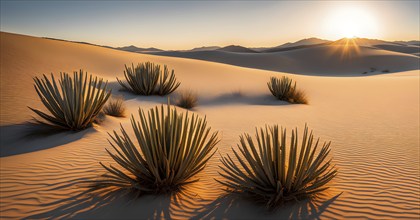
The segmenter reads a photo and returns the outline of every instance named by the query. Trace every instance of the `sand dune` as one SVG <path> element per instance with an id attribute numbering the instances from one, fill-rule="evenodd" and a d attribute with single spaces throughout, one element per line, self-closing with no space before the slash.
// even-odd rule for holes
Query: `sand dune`
<path id="1" fill-rule="evenodd" d="M 411 54 L 415 55 L 420 53 L 420 46 L 409 45 L 405 46 L 407 45 L 385 45 L 381 44 L 379 45 L 375 45 L 376 48 L 378 48 L 386 50 L 398 52 L 403 53 Z"/>
<path id="2" fill-rule="evenodd" d="M 380 74 L 384 70 L 391 72 L 396 72 L 412 70 L 416 70 L 420 68 L 419 59 L 417 56 L 400 53 L 362 46 L 360 47 L 348 45 L 323 45 L 321 46 L 315 46 L 278 52 L 264 53 L 235 53 L 220 51 L 174 52 L 165 52 L 153 53 L 157 55 L 188 58 L 211 61 L 245 67 L 267 70 L 300 74 L 312 75 L 335 76 L 359 76 L 366 72 L 373 74 Z M 371 68 L 378 70 L 370 73 Z"/>
<path id="3" fill-rule="evenodd" d="M 247 55 L 223 52 L 202 54 L 233 62 L 250 63 L 261 69 L 268 64 L 271 70 L 293 72 L 301 74 L 331 75 L 327 77 L 298 75 L 246 68 L 198 60 L 132 53 L 92 46 L 5 33 L 1 33 L 1 53 L 0 176 L 0 219 L 27 218 L 31 219 L 60 218 L 94 219 L 101 218 L 150 219 L 160 217 L 178 219 L 192 218 L 239 219 L 335 218 L 416 219 L 420 213 L 419 200 L 420 195 L 419 150 L 419 120 L 420 102 L 419 79 L 418 58 L 414 56 L 362 47 L 358 56 L 352 56 L 346 61 L 341 60 L 341 46 L 330 46 L 280 53 L 265 57 L 260 54 Z M 133 199 L 118 192 L 91 193 L 85 190 L 83 181 L 95 178 L 104 171 L 97 162 L 112 163 L 103 148 L 108 148 L 107 133 L 117 128 L 120 122 L 124 127 L 129 127 L 129 119 L 108 117 L 103 123 L 80 133 L 66 132 L 28 136 L 25 125 L 16 125 L 29 121 L 31 114 L 26 105 L 43 108 L 32 86 L 32 77 L 45 73 L 76 70 L 80 68 L 109 80 L 114 94 L 122 94 L 125 98 L 129 113 L 135 113 L 139 107 L 147 109 L 166 102 L 166 98 L 136 96 L 120 91 L 114 77 L 122 77 L 125 64 L 145 61 L 166 64 L 174 70 L 182 84 L 179 90 L 190 89 L 198 92 L 199 104 L 193 111 L 202 116 L 206 115 L 210 126 L 220 132 L 221 141 L 217 147 L 222 155 L 230 152 L 230 147 L 235 147 L 242 132 L 254 133 L 254 126 L 278 123 L 290 129 L 296 126 L 303 127 L 306 122 L 322 140 L 332 140 L 333 161 L 339 169 L 339 174 L 331 183 L 330 188 L 313 201 L 304 200 L 269 213 L 248 201 L 232 197 L 221 197 L 222 189 L 213 178 L 218 178 L 219 153 L 215 154 L 204 171 L 199 174 L 200 181 L 190 185 L 180 194 L 169 196 L 149 196 Z M 305 90 L 309 98 L 309 105 L 292 105 L 274 100 L 265 85 L 270 76 L 286 74 L 297 80 L 299 87 Z M 363 71 L 369 71 L 369 67 L 376 67 L 379 71 L 386 68 L 395 73 L 361 77 L 332 77 L 350 73 L 358 75 Z M 313 56 L 320 53 L 327 57 Z"/>

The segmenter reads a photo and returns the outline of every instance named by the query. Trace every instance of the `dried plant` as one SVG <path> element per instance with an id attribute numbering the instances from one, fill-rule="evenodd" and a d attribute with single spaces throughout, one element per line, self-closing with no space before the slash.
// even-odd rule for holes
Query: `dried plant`
<path id="1" fill-rule="evenodd" d="M 196 93 L 195 93 L 190 90 L 186 90 L 181 92 L 180 92 L 176 98 L 175 103 L 175 105 L 186 109 L 190 109 L 196 106 L 198 102 L 198 98 Z"/>
<path id="2" fill-rule="evenodd" d="M 125 111 L 124 98 L 121 96 L 114 97 L 112 96 L 108 101 L 106 105 L 105 105 L 103 109 L 104 113 L 111 116 L 120 117 L 124 117 L 125 115 Z"/>

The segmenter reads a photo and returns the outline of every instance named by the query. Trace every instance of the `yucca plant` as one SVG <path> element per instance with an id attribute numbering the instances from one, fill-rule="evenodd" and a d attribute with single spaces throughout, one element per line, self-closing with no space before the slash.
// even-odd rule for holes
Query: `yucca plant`
<path id="1" fill-rule="evenodd" d="M 37 122 L 48 125 L 54 126 L 65 129 L 74 130 L 81 130 L 91 125 L 99 113 L 112 92 L 107 91 L 107 82 L 104 83 L 103 80 L 96 77 L 92 78 L 92 75 L 85 74 L 82 69 L 79 72 L 75 71 L 72 78 L 68 73 L 60 73 L 60 78 L 57 84 L 53 74 L 51 74 L 51 80 L 49 80 L 45 74 L 42 78 L 34 77 L 35 84 L 34 87 L 43 104 L 51 114 L 45 113 L 39 110 L 28 107 L 44 120 L 35 119 Z"/>
<path id="2" fill-rule="evenodd" d="M 165 109 L 163 104 L 160 109 L 156 107 L 148 112 L 146 116 L 143 110 L 139 108 L 139 113 L 140 121 L 136 121 L 133 115 L 131 117 L 131 122 L 137 142 L 135 144 L 121 125 L 121 135 L 114 131 L 113 135 L 109 134 L 112 141 L 109 141 L 116 153 L 106 150 L 119 166 L 118 168 L 112 165 L 106 166 L 100 163 L 108 172 L 103 175 L 102 178 L 95 183 L 95 187 L 108 187 L 112 186 L 131 189 L 140 193 L 164 193 L 179 189 L 179 188 L 184 185 L 198 180 L 192 178 L 205 167 L 206 163 L 215 153 L 214 148 L 218 142 L 217 132 L 210 133 L 210 128 L 207 128 L 206 118 L 202 119 L 195 115 L 190 116 L 188 112 L 186 114 L 180 113 L 169 105 Z"/>
<path id="3" fill-rule="evenodd" d="M 319 142 L 319 138 L 314 145 L 314 138 L 311 130 L 308 136 L 308 127 L 305 125 L 302 142 L 299 148 L 297 129 L 292 130 L 289 148 L 287 147 L 286 138 L 286 129 L 281 129 L 276 125 L 268 127 L 256 129 L 256 142 L 247 134 L 241 135 L 238 150 L 232 148 L 236 161 L 231 156 L 227 155 L 221 159 L 222 165 L 220 174 L 226 180 L 216 180 L 220 183 L 228 187 L 227 191 L 246 195 L 265 203 L 269 208 L 273 208 L 287 201 L 309 196 L 329 188 L 325 185 L 336 175 L 337 171 L 331 163 L 331 159 L 326 159 L 330 151 L 330 143 L 324 143 L 318 154 L 316 152 Z"/>
<path id="4" fill-rule="evenodd" d="M 147 95 L 145 96 L 151 95 L 155 92 L 156 86 L 158 82 L 160 73 L 160 65 L 156 65 L 150 62 L 144 63 L 139 63 L 135 68 L 133 63 L 131 68 L 125 65 L 124 75 L 127 81 L 128 85 L 123 82 L 117 78 L 117 80 L 123 88 L 136 94 L 143 95 Z"/>
<path id="5" fill-rule="evenodd" d="M 117 78 L 117 80 L 123 88 L 136 94 L 149 96 L 155 94 L 162 96 L 169 94 L 176 90 L 180 84 L 177 80 L 173 69 L 170 74 L 166 65 L 164 66 L 163 73 L 160 65 L 149 62 L 145 63 L 139 63 L 135 68 L 133 63 L 131 68 L 125 65 L 124 75 L 127 81 L 128 85 L 123 82 Z"/>
<path id="6" fill-rule="evenodd" d="M 270 80 L 267 84 L 270 91 L 276 98 L 280 100 L 285 101 L 292 103 L 303 104 L 307 104 L 308 102 L 306 96 L 304 92 L 296 88 L 296 82 L 295 82 L 290 78 L 286 76 L 282 76 L 281 78 L 271 77 Z"/>
<path id="7" fill-rule="evenodd" d="M 167 95 L 171 93 L 177 89 L 180 85 L 180 82 L 178 82 L 175 76 L 174 71 L 173 69 L 169 75 L 169 71 L 166 65 L 165 64 L 163 74 L 164 75 L 160 74 L 160 78 L 158 88 L 158 95 L 162 96 Z"/>

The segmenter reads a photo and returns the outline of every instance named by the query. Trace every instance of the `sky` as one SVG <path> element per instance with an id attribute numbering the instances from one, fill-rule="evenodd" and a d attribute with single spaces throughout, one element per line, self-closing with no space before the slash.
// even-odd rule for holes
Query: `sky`
<path id="1" fill-rule="evenodd" d="M 186 49 L 204 46 L 215 46 L 240 45 L 250 47 L 268 47 L 312 37 L 331 40 L 336 40 L 345 37 L 358 37 L 391 40 L 419 40 L 420 36 L 419 23 L 420 0 L 408 1 L 5 1 L 1 0 L 0 27 L 1 31 L 43 37 L 48 37 L 76 41 L 82 41 L 101 45 L 116 46 L 134 45 L 140 47 L 155 47 L 167 50 Z"/>

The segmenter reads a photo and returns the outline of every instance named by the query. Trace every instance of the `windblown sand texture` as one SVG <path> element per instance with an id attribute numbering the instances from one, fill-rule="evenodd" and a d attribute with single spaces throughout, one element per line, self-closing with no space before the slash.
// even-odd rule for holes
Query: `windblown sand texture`
<path id="1" fill-rule="evenodd" d="M 312 71 L 307 71 L 305 66 L 290 70 L 303 75 L 299 75 L 247 68 L 199 60 L 132 53 L 92 46 L 6 33 L 1 33 L 1 84 L 0 201 L 0 219 L 41 218 L 114 219 L 118 218 L 149 219 L 160 217 L 177 219 L 192 218 L 236 219 L 329 218 L 418 219 L 420 214 L 419 131 L 419 60 L 416 56 L 376 49 L 362 49 L 351 59 L 360 60 L 351 65 L 341 62 L 340 56 L 334 56 L 334 66 L 329 67 L 320 62 L 311 63 Z M 237 145 L 241 132 L 254 133 L 255 126 L 263 126 L 267 124 L 279 124 L 290 129 L 296 126 L 302 130 L 306 122 L 323 141 L 331 141 L 333 160 L 339 170 L 339 174 L 331 183 L 330 188 L 313 201 L 300 201 L 270 213 L 248 201 L 232 197 L 218 198 L 223 194 L 222 187 L 213 179 L 218 177 L 219 153 L 215 154 L 204 171 L 199 174 L 200 181 L 190 185 L 180 194 L 169 196 L 145 196 L 135 200 L 117 191 L 94 193 L 88 192 L 84 186 L 83 181 L 96 178 L 104 171 L 98 162 L 114 163 L 104 150 L 109 147 L 106 133 L 119 128 L 119 122 L 131 132 L 129 118 L 116 118 L 108 116 L 102 124 L 78 133 L 68 132 L 48 134 L 31 134 L 26 122 L 34 115 L 26 106 L 44 109 L 33 87 L 33 77 L 63 71 L 71 72 L 81 68 L 110 82 L 114 94 L 121 94 L 126 98 L 127 114 L 136 114 L 139 107 L 146 109 L 166 102 L 166 98 L 137 96 L 120 91 L 115 77 L 123 77 L 123 65 L 147 61 L 165 64 L 174 69 L 181 84 L 179 91 L 190 89 L 198 93 L 199 105 L 192 110 L 201 116 L 206 115 L 212 129 L 220 131 L 221 142 L 216 147 L 223 156 Z M 308 96 L 310 105 L 293 105 L 275 100 L 268 91 L 266 84 L 270 76 L 279 76 L 283 74 L 293 77 Z M 314 50 L 309 48 L 282 54 L 291 61 L 324 55 L 328 51 L 341 51 L 344 45 L 337 45 Z M 360 70 L 369 69 L 369 64 L 362 62 L 366 58 L 374 61 L 378 68 L 389 68 L 393 72 L 388 74 L 362 75 Z M 236 61 L 246 66 L 249 58 L 242 54 Z M 339 70 L 344 67 L 347 78 Z M 275 60 L 278 53 L 273 53 L 271 59 Z M 288 67 L 287 61 L 280 64 Z"/>

